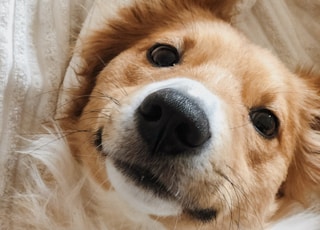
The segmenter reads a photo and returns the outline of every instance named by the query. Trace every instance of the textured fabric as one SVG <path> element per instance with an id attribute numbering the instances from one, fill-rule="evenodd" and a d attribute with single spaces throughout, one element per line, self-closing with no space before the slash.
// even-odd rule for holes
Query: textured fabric
<path id="1" fill-rule="evenodd" d="M 42 122 L 53 117 L 55 113 L 59 87 L 61 83 L 68 88 L 74 81 L 74 75 L 72 69 L 77 63 L 77 58 L 74 58 L 64 79 L 70 53 L 70 47 L 93 1 L 89 0 L 0 0 L 0 229 L 8 229 L 8 220 L 1 219 L 1 213 L 10 212 L 10 202 L 3 202 L 10 193 L 10 187 L 14 187 L 17 177 L 24 176 L 19 173 L 18 162 L 19 156 L 16 152 L 19 147 L 19 136 L 31 135 L 38 132 Z M 248 36 L 254 42 L 269 49 L 281 58 L 286 65 L 293 70 L 299 64 L 305 66 L 314 66 L 320 70 L 320 0 L 243 0 L 237 7 L 237 15 L 234 19 L 234 24 Z M 104 17 L 108 17 L 116 12 L 115 8 L 121 3 L 130 0 L 99 0 L 97 5 L 87 19 L 86 25 L 94 28 L 98 26 L 92 18 L 97 16 L 97 11 L 108 9 L 108 13 L 104 12 Z M 107 3 L 109 7 L 100 7 L 101 2 Z M 62 104 L 66 102 L 62 94 Z"/>
<path id="2" fill-rule="evenodd" d="M 238 9 L 239 14 L 234 19 L 234 24 L 250 39 L 255 43 L 269 49 L 275 54 L 293 71 L 299 66 L 306 68 L 314 67 L 320 71 L 320 0 L 314 0 L 243 0 Z"/>
<path id="3" fill-rule="evenodd" d="M 0 0 L 0 7 L 0 229 L 7 229 L 6 220 L 1 219 L 1 214 L 9 211 L 10 206 L 8 202 L 3 202 L 10 192 L 10 187 L 14 186 L 17 174 L 18 156 L 16 152 L 19 147 L 20 136 L 26 134 L 31 135 L 38 132 L 41 123 L 53 115 L 56 107 L 57 95 L 70 55 L 71 44 L 81 27 L 83 21 L 93 1 L 87 0 Z"/>

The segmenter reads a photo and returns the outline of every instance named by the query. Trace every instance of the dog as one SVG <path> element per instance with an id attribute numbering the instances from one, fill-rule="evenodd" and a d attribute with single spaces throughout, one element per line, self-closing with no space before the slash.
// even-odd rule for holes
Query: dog
<path id="1" fill-rule="evenodd" d="M 38 159 L 31 170 L 34 180 L 23 189 L 34 196 L 22 196 L 16 206 L 22 223 L 32 229 L 244 229 L 320 229 L 320 135 L 319 131 L 320 103 L 320 75 L 312 71 L 299 71 L 293 74 L 270 52 L 251 43 L 229 23 L 236 0 L 180 0 L 136 1 L 120 10 L 116 17 L 81 41 L 81 69 L 77 72 L 79 87 L 72 90 L 74 100 L 68 105 L 67 114 L 49 134 L 33 141 L 32 146 L 43 146 L 42 150 L 32 152 L 32 157 Z"/>

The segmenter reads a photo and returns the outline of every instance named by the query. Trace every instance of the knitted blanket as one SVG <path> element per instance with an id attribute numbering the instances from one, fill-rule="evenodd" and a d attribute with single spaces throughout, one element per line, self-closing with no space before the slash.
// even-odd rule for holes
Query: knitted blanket
<path id="1" fill-rule="evenodd" d="M 53 116 L 56 106 L 58 91 L 70 58 L 70 48 L 77 35 L 93 1 L 89 0 L 0 0 L 0 7 L 0 229 L 10 229 L 7 224 L 11 221 L 4 217 L 4 213 L 10 212 L 10 203 L 7 198 L 11 193 L 16 184 L 16 179 L 22 176 L 19 171 L 19 155 L 16 151 L 21 148 L 21 136 L 30 136 L 39 132 L 40 127 L 43 122 Z"/>

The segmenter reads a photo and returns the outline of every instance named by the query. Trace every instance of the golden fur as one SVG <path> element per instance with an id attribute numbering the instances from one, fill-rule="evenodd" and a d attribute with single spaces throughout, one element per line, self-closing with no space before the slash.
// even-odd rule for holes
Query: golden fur
<path id="1" fill-rule="evenodd" d="M 107 174 L 106 163 L 109 157 L 104 148 L 95 146 L 96 136 L 99 129 L 103 128 L 102 143 L 113 143 L 113 150 L 134 142 L 135 136 L 127 136 L 119 131 L 122 108 L 130 104 L 133 97 L 150 84 L 182 76 L 202 84 L 221 100 L 226 122 L 219 146 L 203 159 L 199 160 L 202 164 L 198 172 L 192 162 L 173 167 L 172 176 L 176 177 L 180 194 L 176 201 L 183 208 L 182 213 L 177 216 L 164 216 L 150 215 L 153 219 L 171 229 L 264 229 L 290 215 L 308 210 L 318 214 L 320 202 L 320 137 L 319 128 L 320 106 L 320 78 L 316 73 L 299 71 L 299 75 L 292 73 L 269 52 L 252 44 L 228 23 L 232 15 L 233 0 L 198 1 L 188 0 L 180 1 L 157 0 L 153 1 L 142 1 L 120 10 L 118 17 L 106 23 L 105 28 L 95 31 L 82 42 L 80 55 L 83 60 L 83 67 L 78 74 L 80 87 L 72 92 L 75 99 L 67 111 L 68 116 L 61 121 L 62 131 L 68 133 L 67 139 L 69 148 L 82 170 L 90 172 L 89 177 L 102 187 L 101 195 L 114 191 Z M 156 43 L 169 44 L 177 48 L 181 54 L 181 62 L 171 67 L 160 68 L 151 65 L 146 58 L 146 51 Z M 279 131 L 275 137 L 268 139 L 261 136 L 254 128 L 249 118 L 250 111 L 257 108 L 266 108 L 274 113 L 279 121 Z M 196 210 L 201 209 L 205 210 L 213 208 L 218 212 L 215 218 L 205 218 L 203 213 L 191 214 Z M 160 177 L 172 179 L 164 172 Z M 115 228 L 120 230 L 122 226 L 111 226 Z M 125 222 L 126 217 L 118 217 Z M 165 171 L 165 165 L 159 168 Z"/>

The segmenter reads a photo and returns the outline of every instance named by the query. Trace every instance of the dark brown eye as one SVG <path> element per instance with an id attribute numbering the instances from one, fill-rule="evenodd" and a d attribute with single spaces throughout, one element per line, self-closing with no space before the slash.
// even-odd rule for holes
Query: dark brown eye
<path id="1" fill-rule="evenodd" d="M 255 109 L 257 110 L 252 110 L 249 114 L 252 123 L 259 134 L 268 139 L 272 139 L 273 138 L 278 134 L 279 124 L 278 118 L 269 110 L 267 109 Z"/>
<path id="2" fill-rule="evenodd" d="M 180 59 L 180 56 L 178 50 L 174 47 L 170 45 L 166 44 L 156 44 L 149 49 L 147 53 L 147 58 L 152 65 L 159 67 L 168 67 L 173 66 L 178 63 L 179 63 Z"/>

